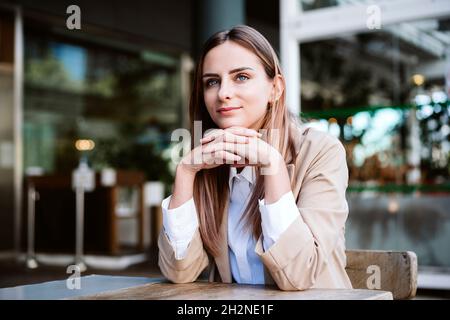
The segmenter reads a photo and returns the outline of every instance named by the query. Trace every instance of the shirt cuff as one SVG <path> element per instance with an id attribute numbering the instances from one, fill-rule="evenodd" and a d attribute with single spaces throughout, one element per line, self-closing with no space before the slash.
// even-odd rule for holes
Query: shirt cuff
<path id="1" fill-rule="evenodd" d="M 170 205 L 171 195 L 162 201 L 163 221 L 163 225 L 164 231 L 169 239 L 174 250 L 176 259 L 179 260 L 185 258 L 188 246 L 192 239 L 198 227 L 198 219 L 194 201 L 192 198 L 177 208 L 172 209 L 168 209 L 169 203 Z"/>
<path id="2" fill-rule="evenodd" d="M 263 247 L 266 252 L 280 237 L 283 232 L 287 230 L 290 225 L 297 219 L 300 214 L 292 192 L 290 191 L 285 194 L 276 202 L 268 205 L 265 204 L 265 199 L 259 201 L 259 209 L 261 214 L 261 218 L 263 238 Z"/>

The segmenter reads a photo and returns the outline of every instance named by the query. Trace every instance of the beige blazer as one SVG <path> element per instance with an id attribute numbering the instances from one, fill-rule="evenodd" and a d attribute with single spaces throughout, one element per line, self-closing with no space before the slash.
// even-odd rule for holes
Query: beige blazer
<path id="1" fill-rule="evenodd" d="M 267 251 L 263 249 L 261 236 L 257 242 L 255 251 L 265 265 L 265 284 L 275 284 L 282 290 L 302 290 L 310 288 L 352 288 L 351 283 L 345 270 L 346 265 L 345 244 L 345 224 L 348 214 L 348 207 L 345 195 L 348 182 L 348 172 L 345 149 L 339 140 L 325 133 L 312 129 L 301 128 L 298 133 L 296 141 L 297 156 L 293 163 L 287 165 L 293 193 L 299 210 L 299 216 Z M 158 238 L 159 256 L 159 267 L 166 278 L 175 283 L 194 282 L 204 270 L 208 272 L 210 281 L 232 282 L 228 248 L 228 241 L 222 242 L 219 256 L 212 258 L 204 249 L 200 234 L 197 230 L 187 250 L 186 258 L 176 261 L 173 249 L 163 229 Z M 221 227 L 221 239 L 227 239 L 228 208 L 226 208 Z"/>

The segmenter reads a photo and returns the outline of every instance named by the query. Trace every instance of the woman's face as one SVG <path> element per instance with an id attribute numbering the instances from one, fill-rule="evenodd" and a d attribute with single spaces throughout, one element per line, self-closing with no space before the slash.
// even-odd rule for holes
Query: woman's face
<path id="1" fill-rule="evenodd" d="M 267 110 L 267 106 L 273 92 L 273 80 L 268 77 L 259 59 L 254 53 L 234 42 L 227 41 L 222 44 L 210 50 L 205 57 L 203 67 L 203 84 L 204 100 L 208 111 L 212 119 L 219 128 L 224 129 L 233 126 L 238 126 L 255 129 L 259 129 L 263 118 Z"/>

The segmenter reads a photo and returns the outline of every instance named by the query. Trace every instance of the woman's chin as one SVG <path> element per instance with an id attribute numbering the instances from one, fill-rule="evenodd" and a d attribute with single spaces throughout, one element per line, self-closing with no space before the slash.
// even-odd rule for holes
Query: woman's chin
<path id="1" fill-rule="evenodd" d="M 232 127 L 246 127 L 247 129 L 247 125 L 246 125 L 241 121 L 221 121 L 218 126 L 218 127 L 222 129 L 226 129 Z"/>

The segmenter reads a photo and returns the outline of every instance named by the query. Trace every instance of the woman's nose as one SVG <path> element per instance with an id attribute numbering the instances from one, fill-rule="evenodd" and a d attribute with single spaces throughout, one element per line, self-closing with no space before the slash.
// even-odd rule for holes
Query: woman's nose
<path id="1" fill-rule="evenodd" d="M 218 96 L 221 101 L 223 101 L 231 99 L 233 97 L 234 91 L 232 87 L 232 84 L 227 81 L 222 81 L 218 92 Z"/>

